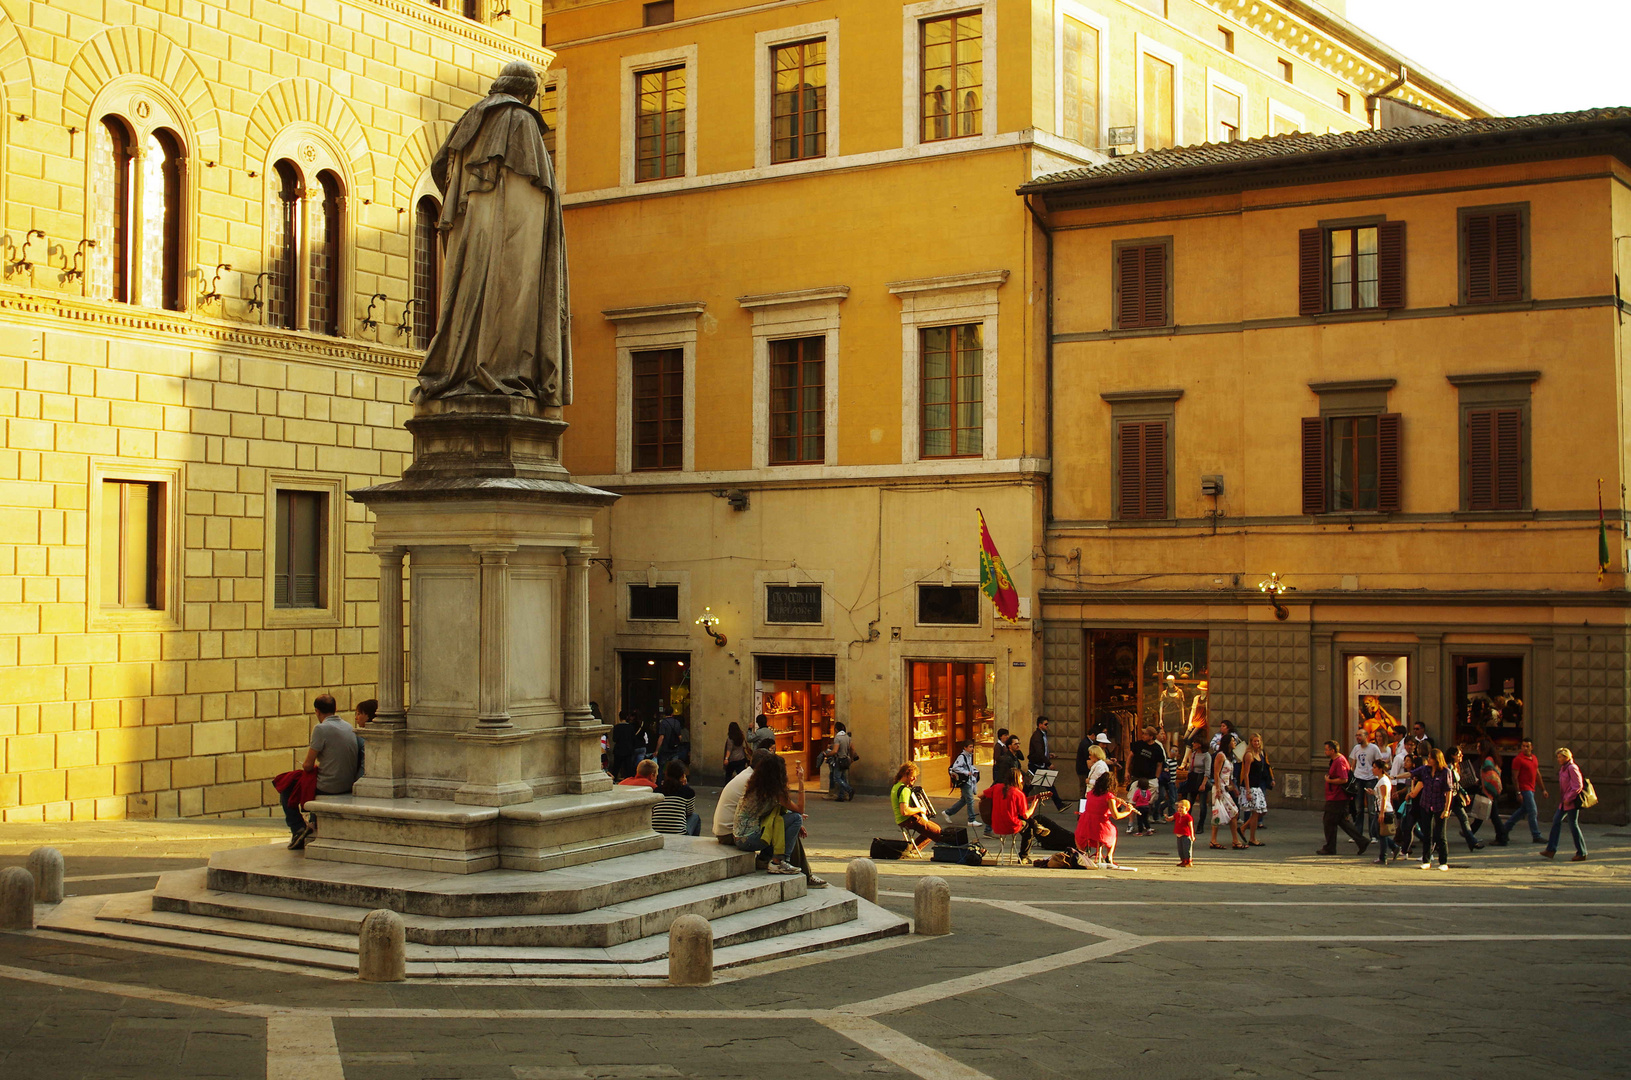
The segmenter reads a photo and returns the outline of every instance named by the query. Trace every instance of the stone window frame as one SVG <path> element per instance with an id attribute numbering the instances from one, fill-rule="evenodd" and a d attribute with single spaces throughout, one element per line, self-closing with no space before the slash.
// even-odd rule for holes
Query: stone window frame
<path id="1" fill-rule="evenodd" d="M 1099 39 L 1097 105 L 1098 123 L 1094 142 L 1082 144 L 1092 149 L 1107 147 L 1110 86 L 1109 79 L 1109 51 L 1110 19 L 1076 0 L 1057 0 L 1053 17 L 1054 48 L 1053 77 L 1055 97 L 1053 112 L 1054 133 L 1064 139 L 1064 19 L 1068 17 L 1095 29 Z"/>
<path id="2" fill-rule="evenodd" d="M 1185 76 L 1183 53 L 1139 32 L 1135 37 L 1136 45 L 1135 128 L 1136 148 L 1140 153 L 1146 150 L 1144 143 L 1145 118 L 1144 63 L 1146 56 L 1170 64 L 1174 70 L 1173 105 L 1173 147 L 1185 145 L 1184 123 L 1185 113 L 1183 88 Z"/>
<path id="3" fill-rule="evenodd" d="M 1265 115 L 1265 135 L 1273 136 L 1274 121 L 1277 117 L 1295 122 L 1297 132 L 1309 133 L 1306 117 L 1304 113 L 1278 100 L 1271 95 L 1267 99 L 1267 105 Z"/>
<path id="4" fill-rule="evenodd" d="M 1389 394 L 1396 388 L 1397 380 L 1392 378 L 1378 378 L 1331 381 L 1312 381 L 1307 384 L 1319 401 L 1317 414 L 1323 433 L 1325 507 L 1321 514 L 1351 516 L 1384 517 L 1397 511 L 1375 509 L 1337 509 L 1333 507 L 1332 459 L 1330 430 L 1332 419 L 1374 416 L 1378 417 L 1389 413 Z M 1380 433 L 1378 439 L 1378 476 L 1380 485 Z M 1403 454 L 1401 449 L 1400 483 L 1403 479 Z M 1380 505 L 1381 493 L 1379 486 L 1378 497 Z"/>
<path id="5" fill-rule="evenodd" d="M 1107 391 L 1099 395 L 1111 408 L 1111 504 L 1108 519 L 1113 525 L 1125 527 L 1159 527 L 1176 525 L 1176 497 L 1175 424 L 1176 404 L 1185 394 L 1180 388 L 1140 391 Z M 1124 422 L 1156 421 L 1165 422 L 1167 511 L 1164 518 L 1122 518 L 1120 514 L 1121 469 L 1120 454 L 1120 429 Z"/>
<path id="6" fill-rule="evenodd" d="M 85 579 L 86 629 L 90 631 L 177 631 L 183 628 L 182 612 L 184 565 L 184 466 L 149 462 L 135 463 L 115 458 L 93 458 L 89 464 L 89 485 L 86 504 Z M 160 589 L 161 606 L 151 609 L 104 608 L 101 603 L 102 500 L 104 481 L 135 481 L 164 485 L 163 533 L 159 539 Z"/>
<path id="7" fill-rule="evenodd" d="M 687 641 L 693 629 L 692 616 L 692 590 L 689 570 L 660 570 L 653 564 L 644 569 L 615 571 L 615 609 L 617 634 Z M 629 585 L 676 585 L 678 592 L 676 620 L 635 620 L 630 618 Z M 677 650 L 681 648 L 670 640 L 663 643 L 659 648 Z M 619 643 L 616 648 L 627 649 L 627 645 Z"/>
<path id="8" fill-rule="evenodd" d="M 1446 379 L 1458 391 L 1458 461 L 1459 493 L 1456 517 L 1477 520 L 1511 518 L 1528 519 L 1534 514 L 1532 479 L 1532 387 L 1542 374 L 1537 370 L 1514 371 L 1447 375 Z M 1516 510 L 1469 510 L 1469 437 L 1468 416 L 1469 412 L 1490 408 L 1517 408 L 1521 415 L 1520 447 L 1521 491 L 1520 507 Z"/>
<path id="9" fill-rule="evenodd" d="M 997 96 L 998 88 L 997 16 L 995 0 L 924 0 L 904 5 L 902 11 L 903 146 L 909 151 L 922 147 L 963 144 L 971 148 L 985 145 L 982 140 L 998 132 Z M 982 31 L 981 132 L 975 136 L 937 140 L 922 140 L 922 25 L 924 21 L 947 15 L 980 11 Z"/>
<path id="10" fill-rule="evenodd" d="M 682 351 L 683 388 L 682 393 L 682 464 L 679 470 L 667 470 L 681 474 L 695 472 L 696 381 L 698 324 L 707 306 L 704 301 L 603 310 L 602 314 L 616 328 L 616 471 L 624 476 L 633 473 L 633 356 L 635 352 L 676 348 Z"/>
<path id="11" fill-rule="evenodd" d="M 697 144 L 698 46 L 694 43 L 663 50 L 623 57 L 621 61 L 619 165 L 620 186 L 627 189 L 638 188 L 643 195 L 673 190 L 694 182 L 697 177 Z M 635 80 L 641 73 L 682 65 L 686 73 L 684 173 L 680 176 L 636 182 L 637 102 Z"/>
<path id="12" fill-rule="evenodd" d="M 178 311 L 187 312 L 194 308 L 199 170 L 197 155 L 198 137 L 187 111 L 167 87 L 147 75 L 128 73 L 117 76 L 100 89 L 93 100 L 82 133 L 85 161 L 84 238 L 96 238 L 99 227 L 97 215 L 101 197 L 95 178 L 95 152 L 92 144 L 104 117 L 115 116 L 133 133 L 137 184 L 142 182 L 141 160 L 146 136 L 159 129 L 171 131 L 179 139 L 181 173 L 177 263 L 178 285 Z M 114 303 L 108 293 L 99 248 L 87 253 L 85 271 L 86 295 Z M 142 256 L 139 222 L 132 222 L 131 237 L 136 249 L 131 265 L 138 265 Z M 162 304 L 146 305 L 134 282 L 128 306 L 167 310 Z M 140 194 L 132 193 L 132 204 L 140 209 Z"/>
<path id="13" fill-rule="evenodd" d="M 1237 141 L 1245 141 L 1251 137 L 1250 114 L 1250 95 L 1246 84 L 1230 77 L 1209 65 L 1206 69 L 1206 104 L 1207 142 L 1218 142 L 1217 135 L 1218 118 L 1214 108 L 1213 90 L 1219 90 L 1237 97 L 1240 102 L 1240 111 Z"/>
<path id="14" fill-rule="evenodd" d="M 556 121 L 553 130 L 555 145 L 551 155 L 558 194 L 565 194 L 568 152 L 568 71 L 552 66 L 541 76 L 540 99 L 546 88 L 553 88 L 555 93 Z"/>
<path id="15" fill-rule="evenodd" d="M 327 477 L 293 471 L 267 470 L 263 508 L 264 545 L 262 549 L 263 622 L 267 629 L 300 628 L 336 628 L 344 626 L 346 507 L 345 482 L 342 477 Z M 279 608 L 274 605 L 277 537 L 276 503 L 278 491 L 316 492 L 325 495 L 324 522 L 324 548 L 321 554 L 325 585 L 323 606 L 311 608 Z"/>
<path id="16" fill-rule="evenodd" d="M 755 621 L 756 635 L 761 638 L 826 641 L 831 643 L 834 633 L 834 614 L 837 603 L 826 591 L 825 584 L 836 579 L 838 574 L 830 570 L 812 570 L 801 567 L 795 562 L 792 566 L 779 570 L 758 571 L 754 572 Z M 768 617 L 768 590 L 769 586 L 818 586 L 823 588 L 822 606 L 822 620 L 818 623 L 793 623 L 771 622 Z"/>
<path id="17" fill-rule="evenodd" d="M 737 302 L 753 316 L 752 467 L 782 478 L 818 475 L 822 467 L 837 465 L 839 389 L 840 306 L 850 293 L 848 285 L 737 297 Z M 776 340 L 822 336 L 825 391 L 824 401 L 825 461 L 771 465 L 769 460 L 770 394 L 770 345 Z"/>
<path id="18" fill-rule="evenodd" d="M 275 327 L 263 322 L 263 328 L 324 338 L 332 336 L 309 329 L 311 216 L 313 200 L 322 198 L 318 178 L 322 172 L 332 172 L 341 182 L 340 207 L 341 218 L 338 295 L 339 310 L 333 337 L 343 339 L 355 337 L 350 331 L 355 319 L 357 234 L 356 183 L 340 147 L 329 133 L 308 121 L 295 121 L 284 128 L 270 143 L 265 160 L 258 164 L 263 187 L 261 206 L 263 216 L 260 245 L 263 267 L 272 266 L 271 243 L 274 208 L 280 200 L 275 164 L 286 159 L 293 165 L 303 186 L 301 234 L 296 277 L 299 285 L 294 314 L 295 328 Z M 262 295 L 263 303 L 269 299 L 269 292 Z M 261 312 L 264 321 L 267 311 L 263 305 Z"/>
<path id="19" fill-rule="evenodd" d="M 754 168 L 772 170 L 777 174 L 809 171 L 840 155 L 840 20 L 832 19 L 761 32 L 755 35 L 754 104 Z M 798 159 L 776 163 L 772 161 L 772 94 L 774 73 L 771 68 L 772 52 L 779 46 L 823 39 L 826 47 L 826 104 L 825 153 L 822 157 Z"/>
<path id="20" fill-rule="evenodd" d="M 1007 269 L 894 282 L 886 287 L 901 300 L 902 344 L 902 464 L 914 464 L 924 459 L 921 452 L 921 329 L 973 323 L 982 323 L 982 451 L 977 460 L 995 460 L 998 456 L 998 394 L 999 290 L 1010 274 Z M 967 459 L 927 459 L 953 462 Z"/>

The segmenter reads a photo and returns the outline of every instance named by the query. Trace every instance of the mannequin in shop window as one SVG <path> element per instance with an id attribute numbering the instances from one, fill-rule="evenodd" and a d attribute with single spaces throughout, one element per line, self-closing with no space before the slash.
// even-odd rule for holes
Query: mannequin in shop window
<path id="1" fill-rule="evenodd" d="M 1177 738 L 1185 722 L 1186 695 L 1182 687 L 1177 684 L 1176 676 L 1170 674 L 1166 676 L 1164 686 L 1158 697 L 1157 703 L 1160 733 L 1163 740 L 1171 742 Z"/>

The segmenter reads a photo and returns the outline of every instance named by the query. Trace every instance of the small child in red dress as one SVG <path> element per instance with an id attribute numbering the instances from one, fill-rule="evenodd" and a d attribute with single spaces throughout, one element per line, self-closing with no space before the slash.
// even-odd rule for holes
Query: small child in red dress
<path id="1" fill-rule="evenodd" d="M 1177 811 L 1173 821 L 1179 856 L 1178 867 L 1189 867 L 1193 865 L 1192 855 L 1194 832 L 1194 822 L 1189 812 L 1191 804 L 1188 800 L 1179 800 L 1176 807 Z"/>

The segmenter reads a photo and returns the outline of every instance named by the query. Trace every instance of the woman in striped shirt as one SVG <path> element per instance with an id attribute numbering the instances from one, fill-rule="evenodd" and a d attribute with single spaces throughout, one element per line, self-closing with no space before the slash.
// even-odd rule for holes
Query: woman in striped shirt
<path id="1" fill-rule="evenodd" d="M 700 836 L 700 817 L 695 808 L 695 792 L 688 784 L 688 767 L 684 761 L 675 759 L 668 762 L 663 779 L 656 790 L 663 799 L 651 809 L 651 822 L 653 830 L 662 834 Z"/>

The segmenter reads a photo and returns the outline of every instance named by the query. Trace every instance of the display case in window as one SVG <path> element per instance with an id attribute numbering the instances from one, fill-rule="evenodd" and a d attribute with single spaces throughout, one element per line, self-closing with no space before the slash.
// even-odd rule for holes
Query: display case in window
<path id="1" fill-rule="evenodd" d="M 790 771 L 795 760 L 804 763 L 807 778 L 819 776 L 819 759 L 833 733 L 835 717 L 835 659 L 830 657 L 793 657 L 763 656 L 756 658 L 757 675 L 756 692 L 759 708 L 777 737 L 776 751 L 788 758 Z"/>
<path id="2" fill-rule="evenodd" d="M 913 661 L 910 665 L 910 692 L 908 704 L 907 731 L 910 759 L 918 764 L 921 782 L 936 783 L 945 775 L 951 760 L 960 750 L 963 742 L 972 738 L 976 743 L 976 762 L 988 768 L 993 758 L 995 721 L 989 704 L 995 674 L 990 665 L 982 663 Z"/>

